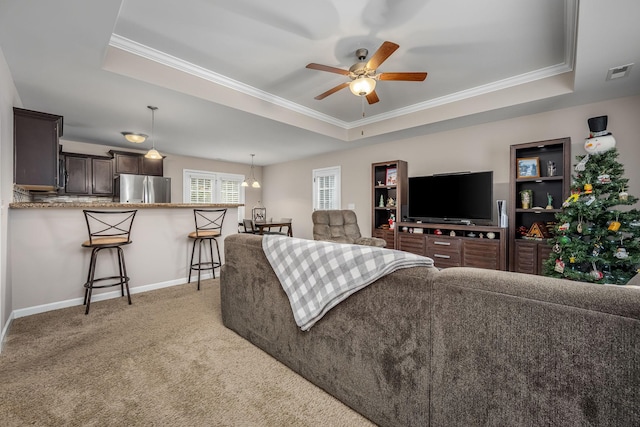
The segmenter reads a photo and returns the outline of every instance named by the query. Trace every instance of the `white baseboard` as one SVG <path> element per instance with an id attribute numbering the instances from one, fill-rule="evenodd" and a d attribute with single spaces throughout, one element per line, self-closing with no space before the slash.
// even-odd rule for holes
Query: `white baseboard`
<path id="1" fill-rule="evenodd" d="M 45 312 L 69 307 L 83 305 L 84 297 L 67 300 L 14 310 L 10 316 L 10 320 Z M 134 287 L 130 288 L 130 293 L 135 294 L 164 288 L 178 285 L 185 284 L 184 278 L 152 284 Z M 117 290 L 93 295 L 91 299 L 92 303 L 98 301 L 122 297 L 119 287 Z M 214 276 L 210 273 L 201 275 L 201 280 L 209 279 Z M 3 339 L 8 329 L 7 325 L 3 331 Z M 10 321 L 6 323 L 9 325 Z"/>
<path id="2" fill-rule="evenodd" d="M 5 326 L 2 331 L 0 338 L 0 354 L 2 351 L 5 340 L 5 338 L 7 335 L 11 325 L 14 318 L 14 313 L 12 312 L 6 322 Z"/>

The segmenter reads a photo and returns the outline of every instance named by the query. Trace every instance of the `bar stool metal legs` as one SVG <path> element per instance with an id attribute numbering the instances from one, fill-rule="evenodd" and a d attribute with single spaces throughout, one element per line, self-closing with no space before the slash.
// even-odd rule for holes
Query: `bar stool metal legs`
<path id="1" fill-rule="evenodd" d="M 197 289 L 200 290 L 201 274 L 202 270 L 211 270 L 214 279 L 215 277 L 215 269 L 221 267 L 221 257 L 217 237 L 221 236 L 222 226 L 227 209 L 194 209 L 195 231 L 189 233 L 188 237 L 193 240 L 192 250 L 188 276 L 188 283 L 190 283 L 192 271 L 196 270 L 198 273 L 198 282 Z M 210 261 L 203 261 L 202 257 L 203 253 L 203 245 L 205 252 L 207 241 L 209 245 L 209 251 Z M 216 246 L 217 261 L 214 259 L 213 248 L 213 242 Z M 196 246 L 198 246 L 198 261 L 194 262 Z"/>
<path id="2" fill-rule="evenodd" d="M 200 290 L 201 275 L 201 271 L 211 270 L 212 272 L 213 278 L 215 278 L 215 268 L 219 268 L 221 265 L 219 248 L 217 240 L 215 237 L 200 237 L 194 239 L 192 250 L 190 265 L 190 270 L 188 279 L 188 283 L 190 283 L 192 271 L 196 270 L 198 275 L 197 284 L 197 289 Z M 211 261 L 202 261 L 202 257 L 203 245 L 206 252 L 207 241 L 209 245 L 209 253 Z M 218 261 L 215 261 L 214 257 L 212 241 L 215 242 Z M 194 258 L 196 247 L 198 245 L 198 262 L 194 264 Z"/>
<path id="3" fill-rule="evenodd" d="M 128 300 L 128 304 L 132 305 L 129 287 L 129 282 L 130 278 L 127 276 L 124 255 L 122 248 L 118 246 L 113 247 L 95 247 L 92 251 L 88 276 L 87 281 L 84 285 L 85 289 L 84 301 L 83 303 L 86 307 L 85 314 L 89 313 L 92 292 L 94 288 L 102 288 L 120 285 L 121 289 L 121 296 L 125 297 L 125 287 Z M 96 264 L 98 253 L 104 249 L 116 249 L 118 258 L 118 263 L 119 275 L 99 278 L 95 279 Z M 117 280 L 116 282 L 102 285 L 97 285 L 94 283 L 107 280 Z"/>

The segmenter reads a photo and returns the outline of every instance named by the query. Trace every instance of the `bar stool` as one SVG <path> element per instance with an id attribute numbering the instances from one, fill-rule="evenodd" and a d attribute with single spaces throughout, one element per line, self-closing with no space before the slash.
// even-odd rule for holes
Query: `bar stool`
<path id="1" fill-rule="evenodd" d="M 206 270 L 212 270 L 213 278 L 215 278 L 215 268 L 221 267 L 221 260 L 217 237 L 221 236 L 222 226 L 227 209 L 194 209 L 194 217 L 196 230 L 190 233 L 188 237 L 194 240 L 193 243 L 188 280 L 190 284 L 192 270 L 198 271 L 198 284 L 197 289 L 200 291 L 201 271 Z M 207 241 L 209 243 L 210 261 L 202 262 L 202 247 Z M 215 261 L 213 256 L 212 241 L 215 242 L 217 253 L 217 261 Z M 196 246 L 198 246 L 198 262 L 194 264 L 194 257 Z"/>
<path id="2" fill-rule="evenodd" d="M 82 243 L 83 247 L 92 249 L 87 281 L 84 285 L 85 289 L 84 302 L 86 306 L 85 314 L 89 313 L 91 298 L 93 289 L 116 286 L 120 285 L 122 297 L 124 296 L 125 286 L 129 305 L 131 305 L 129 286 L 130 279 L 127 275 L 125 261 L 122 246 L 131 244 L 130 235 L 132 226 L 137 210 L 117 211 L 105 211 L 83 210 L 90 239 Z M 117 251 L 119 275 L 95 278 L 97 255 L 104 249 L 113 249 Z M 96 282 L 109 281 L 116 280 L 112 283 L 97 285 Z"/>

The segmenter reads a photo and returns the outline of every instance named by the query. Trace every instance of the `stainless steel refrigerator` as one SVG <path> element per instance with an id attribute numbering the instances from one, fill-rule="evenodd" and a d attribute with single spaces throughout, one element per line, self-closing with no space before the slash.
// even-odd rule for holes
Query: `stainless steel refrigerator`
<path id="1" fill-rule="evenodd" d="M 115 194 L 114 201 L 122 203 L 171 203 L 171 178 L 155 176 L 138 175 L 128 174 L 121 174 L 115 178 Z"/>

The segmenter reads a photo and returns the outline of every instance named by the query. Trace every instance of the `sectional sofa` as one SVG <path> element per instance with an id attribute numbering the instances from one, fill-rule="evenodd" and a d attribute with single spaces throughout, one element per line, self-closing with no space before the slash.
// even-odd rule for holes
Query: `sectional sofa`
<path id="1" fill-rule="evenodd" d="M 405 268 L 385 276 L 342 301 L 305 333 L 295 324 L 288 299 L 264 254 L 261 236 L 240 234 L 225 238 L 225 262 L 220 276 L 223 324 L 378 425 L 391 426 L 640 426 L 640 289 L 587 284 L 523 274 L 468 268 L 438 269 L 425 267 Z"/>

